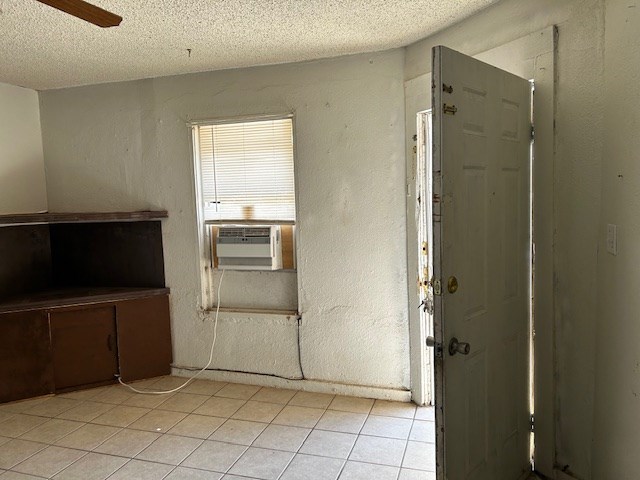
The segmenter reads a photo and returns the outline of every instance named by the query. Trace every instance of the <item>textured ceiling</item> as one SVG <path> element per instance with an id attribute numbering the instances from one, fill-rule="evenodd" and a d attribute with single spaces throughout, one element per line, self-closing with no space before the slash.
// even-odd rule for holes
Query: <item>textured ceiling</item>
<path id="1" fill-rule="evenodd" d="M 0 0 L 0 82 L 38 89 L 47 89 L 238 67 L 300 61 L 404 46 L 468 17 L 498 0 L 91 0 L 96 5 L 123 16 L 123 23 L 118 27 L 102 29 L 32 0 Z"/>

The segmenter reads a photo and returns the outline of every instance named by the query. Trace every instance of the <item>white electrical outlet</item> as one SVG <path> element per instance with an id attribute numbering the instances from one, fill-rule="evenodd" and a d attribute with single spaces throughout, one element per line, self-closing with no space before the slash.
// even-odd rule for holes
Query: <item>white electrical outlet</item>
<path id="1" fill-rule="evenodd" d="M 617 255 L 617 225 L 611 224 L 607 224 L 607 235 L 606 244 L 607 252 L 613 255 Z"/>

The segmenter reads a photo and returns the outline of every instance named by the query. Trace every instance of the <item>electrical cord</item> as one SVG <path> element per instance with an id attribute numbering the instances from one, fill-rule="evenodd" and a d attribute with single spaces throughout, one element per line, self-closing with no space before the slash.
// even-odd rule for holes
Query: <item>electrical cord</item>
<path id="1" fill-rule="evenodd" d="M 298 316 L 297 323 L 297 336 L 298 356 L 299 366 L 301 374 L 302 380 L 306 379 L 305 378 L 302 361 L 301 350 L 300 330 L 301 324 L 301 318 L 302 317 Z"/>
<path id="2" fill-rule="evenodd" d="M 174 393 L 184 388 L 210 367 L 213 359 L 213 353 L 217 338 L 217 334 L 218 320 L 221 301 L 221 289 L 225 271 L 224 268 L 221 274 L 217 291 L 217 304 L 214 323 L 213 334 L 213 338 L 211 346 L 209 360 L 206 366 L 199 370 L 196 374 L 181 385 L 170 390 L 162 391 L 153 391 L 141 390 L 134 388 L 134 387 L 123 382 L 119 374 L 115 376 L 120 384 L 139 394 L 160 395 Z"/>
<path id="3" fill-rule="evenodd" d="M 228 369 L 207 368 L 207 371 L 229 372 L 236 373 L 240 373 L 256 375 L 297 381 L 306 379 L 303 369 L 301 355 L 300 332 L 301 316 L 298 315 L 297 322 L 297 335 L 298 357 L 299 366 L 301 374 L 300 377 L 290 377 L 276 374 L 262 373 L 251 371 Z M 192 371 L 200 370 L 200 367 L 187 366 L 172 364 L 171 366 L 178 369 Z"/>

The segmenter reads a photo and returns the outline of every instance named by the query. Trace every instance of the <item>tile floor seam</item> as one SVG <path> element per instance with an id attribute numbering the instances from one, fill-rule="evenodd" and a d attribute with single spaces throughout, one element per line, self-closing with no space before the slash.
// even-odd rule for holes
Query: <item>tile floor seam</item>
<path id="1" fill-rule="evenodd" d="M 168 434 L 163 432 L 158 438 L 153 441 L 134 456 L 129 458 L 149 462 L 156 463 L 164 465 L 170 465 L 175 467 L 179 466 L 196 450 L 207 440 L 205 439 L 196 439 L 192 437 L 188 437 L 177 435 L 171 435 L 173 436 L 180 437 L 188 439 L 192 439 L 199 440 L 198 445 L 175 465 L 171 463 L 165 463 L 160 461 L 141 458 L 138 457 L 146 450 L 166 435 Z"/>
<path id="2" fill-rule="evenodd" d="M 356 438 L 348 454 L 347 455 L 345 460 L 335 480 L 339 480 L 345 468 L 348 463 L 352 453 L 355 448 L 355 446 L 368 417 L 368 414 L 356 435 Z"/>
<path id="3" fill-rule="evenodd" d="M 68 465 L 65 469 L 71 466 L 83 458 L 87 455 L 93 453 L 101 455 L 108 456 L 116 458 L 121 458 L 129 460 L 133 460 L 135 458 L 118 455 L 109 454 L 105 453 L 97 452 L 90 450 L 84 450 L 76 448 L 66 447 L 62 447 L 55 445 L 48 444 L 44 444 L 40 442 L 33 442 L 38 443 L 49 446 L 53 446 L 70 450 L 74 450 L 79 451 L 84 453 L 84 455 Z M 45 450 L 43 449 L 24 459 L 21 463 L 27 460 L 33 456 Z M 12 469 L 13 467 L 7 470 L 10 471 L 16 471 Z M 162 463 L 160 462 L 152 462 L 155 463 Z M 55 474 L 60 473 L 59 471 Z M 14 467 L 18 465 L 17 463 Z"/>
<path id="4" fill-rule="evenodd" d="M 246 447 L 244 451 L 238 457 L 226 470 L 225 472 L 218 472 L 214 470 L 210 470 L 218 473 L 222 473 L 223 477 L 229 473 L 233 467 L 242 457 L 248 450 L 251 447 L 247 446 L 244 446 Z M 226 442 L 220 442 L 223 443 L 228 443 Z"/>
<path id="5" fill-rule="evenodd" d="M 404 462 L 405 457 L 407 449 L 409 444 L 408 438 L 405 442 L 405 443 L 402 456 L 399 467 L 397 477 L 396 475 L 396 480 L 398 480 L 400 476 Z M 413 420 L 412 422 L 412 428 L 413 426 Z M 410 432 L 409 435 L 410 437 Z"/>
<path id="6" fill-rule="evenodd" d="M 227 474 L 217 471 L 213 470 L 209 470 L 199 467 L 182 465 L 182 461 L 181 464 L 176 465 L 174 469 L 170 473 L 179 468 L 186 468 L 203 472 L 212 473 L 216 473 L 220 474 L 224 476 Z"/>
<path id="7" fill-rule="evenodd" d="M 108 476 L 105 480 L 109 480 L 108 479 L 113 477 L 116 473 L 123 469 L 124 467 L 130 463 L 131 463 L 132 459 L 128 459 L 128 461 L 124 463 L 121 467 L 117 469 Z"/>
<path id="8" fill-rule="evenodd" d="M 95 450 L 101 446 L 113 437 L 119 433 L 126 429 L 126 427 L 114 427 L 116 428 L 120 428 L 120 430 L 116 431 L 106 438 L 93 448 L 94 449 L 88 450 L 91 452 L 95 452 Z M 88 423 L 84 425 L 96 425 L 94 424 L 88 424 Z M 101 452 L 96 452 L 98 453 L 100 453 Z"/>
<path id="9" fill-rule="evenodd" d="M 289 466 L 293 461 L 299 453 L 299 451 L 302 447 L 314 429 L 312 428 L 306 433 L 305 437 L 298 447 L 294 453 L 293 451 L 294 454 L 290 460 L 289 460 L 284 468 L 276 480 L 279 480 L 286 471 Z"/>
<path id="10" fill-rule="evenodd" d="M 107 456 L 115 458 L 130 460 L 134 459 L 135 458 L 120 455 L 116 455 L 112 454 L 98 452 L 85 450 L 80 450 L 87 454 L 93 454 Z M 76 463 L 83 458 L 85 457 L 83 456 L 68 466 L 71 466 Z M 70 448 L 70 449 L 74 450 L 78 450 L 80 449 L 74 449 Z M 69 448 L 67 447 L 60 447 L 63 448 Z M 160 462 L 153 462 L 156 463 L 162 463 Z"/>
<path id="11" fill-rule="evenodd" d="M 55 473 L 52 477 L 58 474 L 67 468 L 68 468 L 79 461 L 86 456 L 92 453 L 116 458 L 126 459 L 127 461 L 123 466 L 133 460 L 142 461 L 162 465 L 167 465 L 174 466 L 174 465 L 153 460 L 148 460 L 138 459 L 135 455 L 134 457 L 130 457 L 122 455 L 117 455 L 106 453 L 96 452 L 92 450 L 84 450 L 76 448 L 64 447 L 60 447 L 56 445 L 46 444 L 39 442 L 33 442 L 49 446 L 53 446 L 66 449 L 79 451 L 83 453 L 83 455 L 63 469 Z M 46 449 L 42 449 L 29 457 L 18 463 L 22 463 L 32 457 L 45 450 Z M 13 471 L 17 473 L 23 473 L 16 470 L 9 469 L 8 471 Z M 13 468 L 20 464 L 16 464 Z M 112 475 L 115 473 L 114 471 Z"/>
<path id="12" fill-rule="evenodd" d="M 170 476 L 178 467 L 179 469 L 179 465 L 177 465 L 169 472 L 168 472 L 167 476 Z M 107 478 L 106 480 L 108 480 Z"/>
<path id="13" fill-rule="evenodd" d="M 158 465 L 169 466 L 173 467 L 182 466 L 182 462 L 187 459 L 186 458 L 177 465 L 169 464 L 171 463 L 166 463 L 155 460 L 151 460 L 143 459 L 135 457 L 129 457 L 113 455 L 110 455 L 111 456 L 119 458 L 124 458 L 130 461 L 136 461 L 156 464 Z M 108 455 L 110 454 L 100 454 L 103 455 Z M 90 453 L 92 452 L 88 452 L 86 453 Z M 221 472 L 217 472 L 215 473 L 219 473 Z M 95 452 L 98 453 L 100 452 Z M 191 468 L 193 467 L 188 467 Z"/>
<path id="14" fill-rule="evenodd" d="M 361 434 L 355 434 L 359 436 L 362 435 L 362 436 L 380 438 L 407 441 L 410 439 L 406 438 L 402 438 L 386 436 L 378 434 L 363 433 Z M 313 428 L 312 430 L 328 432 L 337 433 L 350 433 L 348 432 L 344 432 L 319 428 Z M 433 442 L 419 441 L 415 440 L 410 441 L 415 441 L 421 443 L 435 443 Z"/>
<path id="15" fill-rule="evenodd" d="M 368 464 L 368 465 L 381 466 L 397 468 L 405 468 L 397 465 L 388 464 L 384 463 L 375 463 L 370 461 L 362 460 L 357 460 L 347 459 L 347 461 Z M 428 472 L 428 470 L 422 470 L 414 468 L 411 469 L 413 470 L 425 472 Z M 333 458 L 331 457 L 325 457 L 328 458 Z"/>
<path id="16" fill-rule="evenodd" d="M 28 433 L 44 423 L 48 420 L 46 420 L 41 423 L 30 428 L 23 432 L 19 435 L 14 437 L 8 437 L 13 439 L 17 439 L 22 435 Z M 43 418 L 49 418 L 50 420 L 50 417 L 44 417 L 32 415 L 28 415 L 28 416 L 32 417 Z M 17 413 L 19 414 L 14 415 L 15 418 L 18 415 L 25 415 L 27 414 L 21 413 Z"/>
<path id="17" fill-rule="evenodd" d="M 65 469 L 72 464 L 76 462 L 75 461 L 70 464 L 57 471 L 53 474 L 42 478 L 48 478 L 50 479 L 54 477 Z M 80 450 L 77 451 L 79 451 L 83 452 L 83 455 L 76 460 L 79 460 L 88 454 L 88 452 Z M 14 468 L 18 466 L 28 460 L 29 459 L 26 459 L 14 466 Z M 43 449 L 32 456 L 32 457 L 36 455 L 45 451 L 47 449 Z M 12 470 L 18 473 L 26 474 L 24 473 L 26 472 L 21 472 L 18 470 Z M 28 474 L 31 475 L 37 476 L 32 473 Z M 69 449 L 72 450 L 76 450 L 78 449 Z M 66 448 L 64 447 L 58 447 L 61 448 Z M 52 446 L 54 445 L 50 445 L 48 446 Z"/>
<path id="18" fill-rule="evenodd" d="M 247 447 L 245 451 L 237 458 L 224 474 L 224 475 L 228 474 L 244 455 L 248 452 L 250 448 L 263 448 L 261 447 L 253 447 L 254 444 L 266 429 L 271 425 L 283 426 L 286 427 L 291 425 L 282 425 L 272 423 L 276 419 L 277 415 L 267 424 L 267 427 L 257 436 L 252 441 Z M 286 470 L 289 465 L 297 453 L 296 451 L 285 467 L 277 478 L 279 479 Z M 251 398 L 259 393 L 264 387 L 261 387 Z M 312 427 L 305 437 L 305 441 L 313 429 Z M 288 406 L 287 402 L 280 411 L 281 412 Z M 275 449 L 269 448 L 268 450 L 277 450 Z M 247 400 L 248 403 L 251 400 Z M 260 423 L 259 421 L 254 423 Z M 302 443 L 304 444 L 304 439 Z M 298 446 L 298 451 L 300 448 Z M 293 397 L 290 398 L 293 399 Z M 281 451 L 283 450 L 278 450 Z"/>
<path id="19" fill-rule="evenodd" d="M 12 465 L 8 470 L 9 471 L 13 471 L 12 469 L 19 464 L 26 460 L 27 460 L 37 454 L 44 450 L 46 447 L 43 448 L 31 454 L 22 460 Z M 43 444 L 40 442 L 32 442 L 34 443 L 38 443 Z"/>
<path id="20" fill-rule="evenodd" d="M 53 478 L 60 473 L 77 461 L 78 461 L 87 456 L 91 452 L 88 452 L 84 451 L 84 454 L 79 458 L 75 461 L 63 468 L 54 474 L 49 476 L 49 478 Z"/>
<path id="21" fill-rule="evenodd" d="M 138 458 L 124 457 L 119 457 L 121 458 L 125 458 L 129 461 L 126 462 L 119 468 L 110 474 L 105 480 L 109 480 L 108 479 L 113 477 L 116 473 L 124 468 L 129 464 L 133 462 L 138 462 L 151 463 L 164 466 L 174 466 L 172 465 L 153 461 L 137 459 Z M 163 479 L 171 472 L 169 472 L 163 476 L 162 479 Z M 215 472 L 218 473 L 220 472 Z"/>

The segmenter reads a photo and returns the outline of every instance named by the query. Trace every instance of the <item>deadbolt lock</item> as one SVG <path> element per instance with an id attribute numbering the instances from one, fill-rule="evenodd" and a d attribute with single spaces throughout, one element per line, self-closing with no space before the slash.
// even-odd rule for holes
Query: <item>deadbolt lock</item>
<path id="1" fill-rule="evenodd" d="M 456 292 L 458 289 L 458 282 L 456 277 L 455 276 L 451 276 L 448 280 L 447 285 L 448 292 L 452 294 Z"/>

